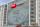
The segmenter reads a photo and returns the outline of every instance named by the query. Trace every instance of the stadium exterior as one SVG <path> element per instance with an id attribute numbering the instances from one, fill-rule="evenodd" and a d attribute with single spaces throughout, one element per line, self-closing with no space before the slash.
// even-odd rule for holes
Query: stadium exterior
<path id="1" fill-rule="evenodd" d="M 0 5 L 0 26 L 6 26 L 7 25 L 7 13 L 8 11 L 7 10 L 11 8 L 9 6 L 14 3 L 15 4 L 15 1 L 12 1 L 5 4 L 4 5 Z M 34 19 L 35 19 L 35 21 L 32 23 L 31 19 L 33 18 L 31 17 L 29 21 L 29 24 L 26 25 L 32 25 L 33 24 L 36 23 L 36 9 L 34 10 L 35 11 L 34 17 L 35 16 Z M 33 16 L 32 14 L 29 16 L 30 17 L 31 15 Z M 18 3 L 17 6 L 19 6 Z M 30 11 L 30 14 L 32 11 Z M 34 6 L 33 8 L 35 8 Z M 29 3 L 27 2 L 29 4 Z M 36 5 L 36 4 L 34 3 Z M 34 0 L 35 1 L 35 0 Z M 9 4 L 10 4 L 10 5 Z M 30 8 L 31 8 L 31 7 Z M 31 10 L 31 9 L 30 10 Z"/>

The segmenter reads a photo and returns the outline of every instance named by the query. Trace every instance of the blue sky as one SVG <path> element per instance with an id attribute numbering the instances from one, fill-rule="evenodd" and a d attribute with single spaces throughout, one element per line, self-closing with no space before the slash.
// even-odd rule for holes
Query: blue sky
<path id="1" fill-rule="evenodd" d="M 14 0 L 0 0 L 0 5 L 4 4 L 8 2 L 9 2 Z"/>
<path id="2" fill-rule="evenodd" d="M 15 0 L 0 0 L 0 6 L 8 2 L 13 1 Z M 22 0 L 23 2 L 25 0 Z M 19 0 L 16 1 L 21 1 Z M 20 2 L 16 2 L 18 3 Z"/>

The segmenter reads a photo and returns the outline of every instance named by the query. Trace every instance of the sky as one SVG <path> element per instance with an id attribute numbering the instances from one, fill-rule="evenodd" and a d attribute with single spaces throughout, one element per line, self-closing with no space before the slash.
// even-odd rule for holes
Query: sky
<path id="1" fill-rule="evenodd" d="M 15 0 L 0 0 L 0 5 L 2 5 L 8 2 L 13 1 Z"/>
<path id="2" fill-rule="evenodd" d="M 15 1 L 13 0 L 0 0 L 0 6 L 7 3 L 11 1 Z M 17 4 L 18 3 L 20 3 L 18 1 L 27 1 L 25 0 L 17 0 Z"/>

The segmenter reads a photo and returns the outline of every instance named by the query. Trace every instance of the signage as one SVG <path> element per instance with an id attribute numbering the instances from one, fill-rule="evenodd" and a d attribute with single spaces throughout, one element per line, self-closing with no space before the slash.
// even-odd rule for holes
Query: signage
<path id="1" fill-rule="evenodd" d="M 11 8 L 16 7 L 16 4 L 9 5 L 11 6 Z"/>

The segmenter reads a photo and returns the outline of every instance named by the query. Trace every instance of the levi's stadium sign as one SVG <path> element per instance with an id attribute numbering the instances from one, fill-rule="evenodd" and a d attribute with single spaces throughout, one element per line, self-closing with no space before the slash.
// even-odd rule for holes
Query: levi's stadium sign
<path id="1" fill-rule="evenodd" d="M 13 4 L 9 6 L 12 8 L 17 6 L 15 5 L 17 4 Z"/>

